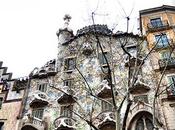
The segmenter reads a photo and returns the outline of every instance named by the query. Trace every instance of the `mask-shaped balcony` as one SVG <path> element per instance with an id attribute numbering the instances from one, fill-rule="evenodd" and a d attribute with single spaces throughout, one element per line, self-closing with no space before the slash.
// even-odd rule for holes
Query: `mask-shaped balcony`
<path id="1" fill-rule="evenodd" d="M 62 95 L 58 98 L 57 102 L 60 104 L 64 104 L 71 103 L 69 104 L 74 103 L 75 103 L 75 99 L 77 98 L 73 97 L 74 93 L 74 91 L 69 89 L 69 87 L 68 86 L 64 86 L 65 90 L 64 88 L 64 93 L 62 93 Z"/>
<path id="2" fill-rule="evenodd" d="M 93 51 L 93 49 L 91 45 L 87 42 L 85 43 L 83 43 L 82 49 L 82 53 L 87 56 L 91 54 Z"/>
<path id="3" fill-rule="evenodd" d="M 33 95 L 32 97 L 32 101 L 30 103 L 30 107 L 35 108 L 43 107 L 48 105 L 49 104 L 48 100 L 48 96 L 44 93 L 40 91 L 36 91 Z"/>
<path id="4" fill-rule="evenodd" d="M 131 57 L 129 62 L 129 58 L 128 57 L 125 61 L 125 67 L 130 67 L 128 66 L 132 67 L 136 66 L 134 65 L 137 64 L 138 67 L 142 62 L 142 65 L 145 63 L 141 61 L 143 61 L 141 57 L 140 59 L 138 56 L 137 60 L 135 57 Z M 137 62 L 138 63 L 136 63 L 136 62 Z"/>
<path id="5" fill-rule="evenodd" d="M 112 97 L 112 93 L 111 88 L 108 84 L 108 81 L 107 80 L 103 80 L 99 86 L 99 88 L 100 88 L 102 89 L 98 90 L 97 96 L 101 98 L 111 98 Z M 117 95 L 117 92 L 114 93 Z"/>
<path id="6" fill-rule="evenodd" d="M 170 57 L 172 58 L 167 59 L 169 58 L 161 59 L 158 61 L 159 65 L 159 69 L 162 70 L 166 67 L 167 71 L 169 69 L 171 69 L 175 67 L 175 57 Z"/>
<path id="7" fill-rule="evenodd" d="M 134 87 L 130 87 L 129 90 L 131 94 L 142 94 L 147 93 L 150 89 L 150 88 L 147 84 L 140 80 L 142 80 L 142 79 L 140 75 L 138 75 L 138 79 L 137 80 L 133 86 Z"/>
<path id="8" fill-rule="evenodd" d="M 28 115 L 24 117 L 22 121 L 23 121 L 23 125 L 21 129 L 22 130 L 43 130 L 47 129 L 46 126 L 47 128 L 47 123 L 43 120 L 45 119 L 41 120 L 43 119 L 39 119 L 35 117 L 34 117 L 30 114 L 26 114 Z"/>
<path id="9" fill-rule="evenodd" d="M 75 121 L 76 123 L 75 119 L 69 117 L 61 116 L 58 118 L 56 118 L 54 122 L 55 130 L 75 130 L 76 126 L 75 128 Z"/>
<path id="10" fill-rule="evenodd" d="M 111 130 L 115 130 L 115 116 L 114 112 L 110 111 L 103 111 L 105 112 L 101 112 L 96 118 L 94 122 L 95 125 L 101 130 L 110 129 Z"/>
<path id="11" fill-rule="evenodd" d="M 45 71 L 46 70 L 48 75 L 53 76 L 56 74 L 55 65 L 56 64 L 56 60 L 50 60 L 50 61 L 46 63 L 45 67 Z"/>

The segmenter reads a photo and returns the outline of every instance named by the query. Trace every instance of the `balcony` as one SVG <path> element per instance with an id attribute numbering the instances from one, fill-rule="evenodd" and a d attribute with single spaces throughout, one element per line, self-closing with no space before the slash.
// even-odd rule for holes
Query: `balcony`
<path id="1" fill-rule="evenodd" d="M 160 21 L 162 22 L 154 25 L 150 23 L 147 24 L 148 31 L 151 32 L 159 31 L 169 29 L 170 27 L 170 26 L 167 20 L 163 20 L 165 21 Z"/>
<path id="2" fill-rule="evenodd" d="M 172 58 L 167 59 L 169 58 L 161 59 L 158 61 L 160 71 L 161 70 L 162 70 L 166 67 L 167 71 L 169 69 L 171 69 L 175 67 L 175 57 L 170 57 Z M 166 65 L 167 65 L 168 66 L 166 66 Z"/>
<path id="3" fill-rule="evenodd" d="M 149 85 L 144 82 L 143 77 L 142 78 L 139 74 L 138 77 L 138 79 L 137 80 L 132 87 L 129 88 L 130 93 L 133 94 L 144 94 L 148 92 L 149 90 L 150 92 L 150 88 Z"/>
<path id="4" fill-rule="evenodd" d="M 32 96 L 32 97 L 31 101 L 29 105 L 31 106 L 29 107 L 35 108 L 44 107 L 48 105 L 49 104 L 48 99 L 48 95 L 47 97 L 46 93 L 40 91 L 36 91 Z"/>
<path id="5" fill-rule="evenodd" d="M 108 81 L 107 80 L 103 80 L 99 86 L 100 90 L 98 90 L 97 96 L 101 98 L 111 98 L 112 97 L 112 93 L 111 88 L 108 84 Z"/>
<path id="6" fill-rule="evenodd" d="M 115 113 L 112 111 L 104 111 L 100 113 L 96 118 L 94 122 L 94 126 L 95 125 L 101 130 L 110 129 L 111 130 L 115 130 Z"/>
<path id="7" fill-rule="evenodd" d="M 21 130 L 44 130 L 46 127 L 46 122 L 45 121 L 38 118 L 34 117 L 29 114 L 28 116 L 27 114 L 27 120 L 24 120 L 23 125 Z"/>
<path id="8" fill-rule="evenodd" d="M 67 86 L 64 86 L 63 90 L 64 88 L 64 93 L 61 94 L 58 98 L 57 102 L 60 104 L 66 104 L 68 103 L 72 104 L 70 103 L 75 103 L 77 98 L 73 96 L 75 93 L 74 91 Z"/>
<path id="9" fill-rule="evenodd" d="M 64 130 L 62 129 L 69 130 L 75 130 L 76 126 L 75 128 L 75 124 L 76 120 L 72 118 L 63 116 L 59 116 L 61 117 L 55 119 L 54 122 L 55 130 Z"/>

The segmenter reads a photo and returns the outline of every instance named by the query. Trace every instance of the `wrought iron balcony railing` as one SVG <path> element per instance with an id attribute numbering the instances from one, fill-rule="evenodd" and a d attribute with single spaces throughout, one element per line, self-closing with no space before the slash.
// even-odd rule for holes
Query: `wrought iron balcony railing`
<path id="1" fill-rule="evenodd" d="M 162 49 L 174 46 L 174 44 L 173 39 L 168 39 L 167 42 L 163 43 L 160 43 L 154 42 L 153 46 L 154 45 L 156 50 L 161 49 Z M 156 45 L 156 46 L 155 47 L 155 45 Z"/>
<path id="2" fill-rule="evenodd" d="M 157 31 L 167 29 L 169 26 L 170 28 L 168 21 L 166 20 L 162 21 L 161 22 L 156 24 L 155 22 L 155 24 L 149 23 L 147 25 L 148 31 Z"/>
<path id="3" fill-rule="evenodd" d="M 170 57 L 172 58 L 167 58 L 161 59 L 158 61 L 160 69 L 162 69 L 166 67 L 166 69 L 170 69 L 175 67 L 175 57 Z"/>

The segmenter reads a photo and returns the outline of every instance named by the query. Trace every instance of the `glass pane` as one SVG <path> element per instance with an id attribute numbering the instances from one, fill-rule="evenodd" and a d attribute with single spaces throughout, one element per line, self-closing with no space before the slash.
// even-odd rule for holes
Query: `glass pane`
<path id="1" fill-rule="evenodd" d="M 151 120 L 147 118 L 146 118 L 145 122 L 146 120 L 146 126 L 148 130 L 153 130 L 153 128 L 154 128 Z"/>
<path id="2" fill-rule="evenodd" d="M 136 125 L 136 130 L 144 130 L 144 123 L 141 117 L 137 122 Z"/>
<path id="3" fill-rule="evenodd" d="M 112 99 L 108 99 L 107 101 L 111 103 L 111 104 L 108 103 L 104 101 L 102 101 L 102 111 L 109 111 L 107 110 L 112 111 L 112 107 L 113 109 L 112 104 L 111 106 L 112 102 L 113 104 Z"/>
<path id="4" fill-rule="evenodd" d="M 109 58 L 109 53 L 105 52 L 104 51 L 104 55 L 102 54 L 103 53 L 99 54 L 99 55 L 100 64 L 104 65 L 102 64 L 107 64 L 107 63 L 104 56 L 105 54 L 106 57 L 109 63 L 110 59 L 109 61 L 110 56 Z"/>
<path id="5" fill-rule="evenodd" d="M 155 27 L 161 27 L 163 25 L 162 22 L 160 18 L 155 18 L 157 19 L 151 19 L 150 21 L 152 26 Z"/>
<path id="6" fill-rule="evenodd" d="M 37 109 L 32 111 L 32 115 L 37 118 L 42 119 L 44 110 L 42 109 Z"/>
<path id="7" fill-rule="evenodd" d="M 3 99 L 3 98 L 0 98 L 0 108 L 1 110 Z"/>
<path id="8" fill-rule="evenodd" d="M 47 83 L 42 83 L 40 84 L 39 84 L 37 89 L 43 92 L 46 92 L 47 88 Z"/>
<path id="9" fill-rule="evenodd" d="M 64 116 L 68 117 L 72 117 L 72 113 L 73 107 L 72 105 L 68 106 L 62 106 L 61 109 L 61 115 Z"/>
<path id="10" fill-rule="evenodd" d="M 170 52 L 169 51 L 165 51 L 161 53 L 162 59 L 169 59 L 170 57 Z"/>
<path id="11" fill-rule="evenodd" d="M 69 65 L 68 69 L 70 70 L 74 69 L 75 64 L 74 59 L 69 59 Z"/>
<path id="12" fill-rule="evenodd" d="M 135 102 L 140 101 L 144 101 L 142 102 L 148 103 L 148 96 L 146 95 L 142 95 L 138 96 L 135 96 L 134 99 Z"/>
<path id="13" fill-rule="evenodd" d="M 155 35 L 156 42 L 158 42 L 157 45 L 159 47 L 167 47 L 169 42 L 166 34 L 162 34 L 164 35 Z"/>

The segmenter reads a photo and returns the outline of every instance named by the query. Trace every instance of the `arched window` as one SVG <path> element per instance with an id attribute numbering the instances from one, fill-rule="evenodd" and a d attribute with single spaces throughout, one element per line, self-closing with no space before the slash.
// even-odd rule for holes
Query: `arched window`
<path id="1" fill-rule="evenodd" d="M 135 129 L 138 130 L 153 130 L 154 126 L 153 128 L 153 124 L 151 120 L 152 119 L 150 119 L 147 117 L 143 116 L 141 117 L 137 120 Z"/>
<path id="2" fill-rule="evenodd" d="M 154 127 L 151 120 L 147 118 L 145 120 L 147 129 L 149 130 L 153 130 Z"/>
<path id="3" fill-rule="evenodd" d="M 144 123 L 142 118 L 138 119 L 140 120 L 137 120 L 136 126 L 136 130 L 144 130 Z"/>

